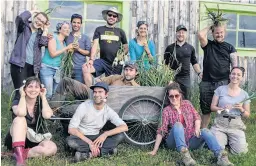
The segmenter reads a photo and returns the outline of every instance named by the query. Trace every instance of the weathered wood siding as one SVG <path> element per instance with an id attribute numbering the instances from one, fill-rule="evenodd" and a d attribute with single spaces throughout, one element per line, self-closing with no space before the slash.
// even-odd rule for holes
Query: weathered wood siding
<path id="1" fill-rule="evenodd" d="M 191 1 L 185 0 L 161 0 L 157 1 L 153 0 L 136 0 L 131 2 L 131 8 L 130 29 L 129 38 L 131 39 L 135 37 L 135 33 L 136 25 L 137 21 L 143 20 L 148 22 L 149 26 L 149 38 L 155 42 L 157 54 L 162 56 L 167 46 L 175 41 L 176 35 L 175 37 L 176 26 L 182 24 L 186 26 L 188 30 L 188 35 L 187 42 L 194 46 L 196 50 L 196 54 L 201 67 L 202 67 L 203 55 L 199 55 L 199 42 L 197 36 L 197 32 L 199 31 L 200 13 L 199 8 L 200 2 L 195 0 Z M 248 82 L 248 89 L 252 90 L 256 90 L 256 81 L 254 75 L 256 68 L 253 66 L 256 66 L 256 57 L 239 57 L 239 64 L 245 67 L 246 71 L 245 82 Z M 228 2 L 245 3 L 249 3 L 256 4 L 256 0 L 222 0 Z M 196 84 L 200 81 L 191 66 L 192 76 L 191 74 L 192 83 Z M 160 61 L 162 58 L 160 56 Z M 218 0 L 216 0 L 217 4 Z"/>
<path id="2" fill-rule="evenodd" d="M 2 30 L 3 44 L 3 50 L 1 53 L 1 61 L 2 59 L 1 68 L 1 76 L 2 82 L 1 86 L 2 90 L 8 92 L 9 94 L 13 87 L 10 72 L 10 67 L 9 60 L 11 53 L 13 49 L 16 38 L 16 32 L 15 19 L 17 15 L 26 10 L 31 10 L 34 4 L 34 0 L 24 1 L 17 1 L 11 0 L 5 1 L 7 0 L 2 0 L 1 3 L 2 10 L 1 15 Z"/>

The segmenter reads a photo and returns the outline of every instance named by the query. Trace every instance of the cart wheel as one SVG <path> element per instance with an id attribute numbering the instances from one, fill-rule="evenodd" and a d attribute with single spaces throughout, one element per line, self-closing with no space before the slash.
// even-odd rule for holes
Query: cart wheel
<path id="1" fill-rule="evenodd" d="M 149 145 L 155 142 L 156 135 L 156 131 L 158 127 L 158 122 L 161 115 L 161 106 L 162 102 L 156 98 L 155 97 L 147 96 L 139 96 L 134 98 L 133 98 L 126 102 L 121 109 L 119 113 L 120 117 L 125 121 L 127 125 L 129 130 L 125 132 L 126 140 L 129 143 L 134 145 L 138 145 L 142 146 Z"/>

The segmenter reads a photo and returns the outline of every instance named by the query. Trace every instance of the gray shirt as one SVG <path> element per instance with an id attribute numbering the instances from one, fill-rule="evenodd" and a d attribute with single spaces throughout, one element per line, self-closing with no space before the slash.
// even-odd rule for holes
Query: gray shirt
<path id="1" fill-rule="evenodd" d="M 36 38 L 37 32 L 33 32 L 30 37 L 28 43 L 26 47 L 26 63 L 33 65 L 34 51 L 33 53 L 34 49 L 34 43 Z"/>
<path id="2" fill-rule="evenodd" d="M 106 104 L 105 104 L 103 109 L 101 110 L 96 110 L 93 105 L 93 101 L 91 100 L 86 100 L 86 101 L 79 105 L 72 118 L 69 125 L 69 128 L 76 128 L 85 135 L 97 135 L 109 119 L 114 125 L 119 126 L 125 124 L 125 122 L 119 117 L 117 113 Z"/>
<path id="3" fill-rule="evenodd" d="M 83 56 L 79 51 L 75 51 L 72 57 L 73 62 L 74 66 L 74 69 L 82 69 L 82 65 L 86 62 L 86 58 L 84 54 Z M 81 36 L 78 40 L 79 46 L 81 49 L 90 51 L 91 47 L 91 42 L 88 36 L 84 34 L 81 34 Z M 68 45 L 74 41 L 74 37 L 72 33 L 70 33 L 70 34 L 66 40 L 67 45 Z"/>
<path id="4" fill-rule="evenodd" d="M 232 96 L 228 95 L 228 85 L 224 85 L 219 87 L 215 90 L 215 95 L 219 97 L 218 106 L 223 108 L 227 105 L 234 105 L 241 102 L 242 101 L 248 98 L 249 98 L 249 96 L 247 92 L 242 89 L 241 90 L 239 95 L 237 96 Z M 238 109 L 234 109 L 234 108 L 230 110 L 229 113 L 225 113 L 225 114 L 239 116 L 241 115 L 241 113 Z M 244 103 L 247 104 L 251 101 L 249 100 L 248 100 Z"/>

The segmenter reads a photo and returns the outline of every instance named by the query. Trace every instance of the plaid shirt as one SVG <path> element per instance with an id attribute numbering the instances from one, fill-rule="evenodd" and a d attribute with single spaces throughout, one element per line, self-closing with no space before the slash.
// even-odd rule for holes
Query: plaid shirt
<path id="1" fill-rule="evenodd" d="M 201 120 L 201 119 L 198 113 L 193 106 L 190 101 L 186 100 L 183 100 L 181 103 L 180 109 L 185 121 L 185 127 L 184 125 L 185 135 L 185 139 L 188 144 L 189 139 L 194 135 L 195 129 L 195 121 L 197 120 Z M 168 127 L 172 127 L 176 122 L 180 122 L 180 120 L 179 115 L 177 110 L 171 106 L 166 106 L 168 107 L 165 107 L 162 113 L 162 122 L 161 127 L 158 128 L 157 133 L 163 136 L 166 136 L 168 133 Z"/>

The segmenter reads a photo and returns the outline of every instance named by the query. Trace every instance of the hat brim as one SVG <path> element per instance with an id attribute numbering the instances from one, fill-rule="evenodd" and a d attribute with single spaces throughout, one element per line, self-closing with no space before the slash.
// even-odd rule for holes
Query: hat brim
<path id="1" fill-rule="evenodd" d="M 94 85 L 89 87 L 91 88 L 89 89 L 94 90 L 94 88 L 97 88 L 95 87 L 100 88 L 101 88 L 108 92 L 109 90 L 104 87 L 100 86 L 96 86 Z"/>
<path id="2" fill-rule="evenodd" d="M 110 12 L 116 13 L 118 16 L 117 23 L 121 21 L 122 21 L 123 15 L 120 13 L 114 12 L 116 11 L 108 10 L 103 10 L 102 12 L 102 16 L 105 21 L 107 21 L 107 13 Z"/>

